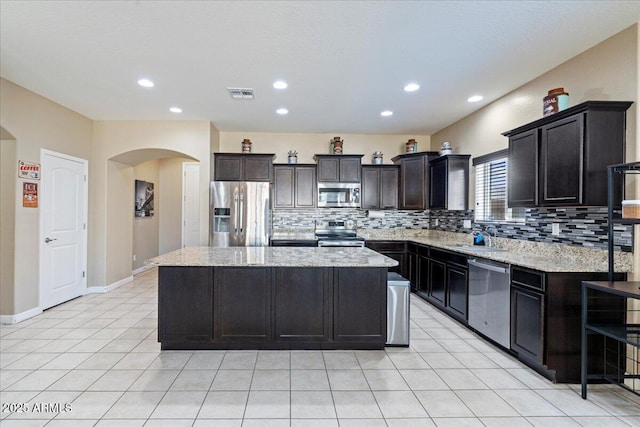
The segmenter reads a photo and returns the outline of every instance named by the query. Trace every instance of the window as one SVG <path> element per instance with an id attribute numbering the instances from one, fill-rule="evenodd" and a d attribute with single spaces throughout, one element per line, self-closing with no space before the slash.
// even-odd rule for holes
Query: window
<path id="1" fill-rule="evenodd" d="M 507 208 L 507 202 L 508 180 L 507 174 L 508 156 L 508 151 L 506 149 L 473 159 L 473 165 L 475 168 L 475 180 L 476 184 L 475 195 L 475 206 L 474 217 L 475 221 L 504 222 L 504 221 L 517 222 L 524 222 L 525 208 Z"/>

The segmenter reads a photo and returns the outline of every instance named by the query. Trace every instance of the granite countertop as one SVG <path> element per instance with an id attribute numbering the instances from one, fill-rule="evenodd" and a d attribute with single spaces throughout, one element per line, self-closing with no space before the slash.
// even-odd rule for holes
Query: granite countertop
<path id="1" fill-rule="evenodd" d="M 271 240 L 294 240 L 313 241 L 317 240 L 314 230 L 277 230 L 279 231 L 274 231 L 271 237 Z"/>
<path id="2" fill-rule="evenodd" d="M 504 238 L 494 238 L 495 246 L 505 251 L 489 252 L 463 248 L 456 245 L 472 245 L 472 240 L 469 234 L 431 230 L 359 230 L 359 235 L 368 240 L 403 240 L 453 251 L 482 258 L 547 272 L 608 272 L 608 259 L 606 250 L 576 246 L 544 243 Z M 615 251 L 614 256 L 615 272 L 632 272 L 632 254 Z"/>
<path id="3" fill-rule="evenodd" d="M 203 246 L 199 247 L 189 247 L 174 251 L 145 261 L 146 265 L 165 266 L 198 266 L 239 267 L 250 266 L 281 267 L 393 267 L 398 265 L 397 261 L 366 248 L 288 247 L 230 247 L 224 248 L 216 247 Z"/>

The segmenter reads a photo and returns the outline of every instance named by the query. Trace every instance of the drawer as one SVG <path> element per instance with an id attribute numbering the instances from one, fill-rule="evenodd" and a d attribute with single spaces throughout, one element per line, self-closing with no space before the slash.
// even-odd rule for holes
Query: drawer
<path id="1" fill-rule="evenodd" d="M 417 253 L 418 251 L 418 245 L 414 243 L 408 242 L 407 241 L 406 248 L 407 246 L 407 251 L 411 253 Z"/>
<path id="2" fill-rule="evenodd" d="M 397 252 L 404 252 L 405 248 L 405 244 L 404 241 L 376 241 L 372 240 L 370 241 L 366 241 L 365 244 L 366 247 L 376 251 Z"/>
<path id="3" fill-rule="evenodd" d="M 545 276 L 543 272 L 512 266 L 511 271 L 511 279 L 512 285 L 522 286 L 544 292 L 545 290 Z"/>
<path id="4" fill-rule="evenodd" d="M 468 266 L 467 262 L 468 258 L 466 255 L 444 251 L 432 248 L 431 247 L 429 254 L 429 258 L 442 262 L 455 265 L 466 269 Z"/>

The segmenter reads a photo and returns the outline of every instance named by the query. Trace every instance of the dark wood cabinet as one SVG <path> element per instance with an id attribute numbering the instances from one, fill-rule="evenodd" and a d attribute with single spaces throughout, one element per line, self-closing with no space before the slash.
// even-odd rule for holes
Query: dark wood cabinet
<path id="1" fill-rule="evenodd" d="M 408 275 L 406 266 L 407 262 L 406 259 L 407 257 L 405 243 L 404 241 L 380 241 L 368 240 L 364 243 L 366 247 L 384 255 L 397 261 L 398 261 L 398 266 L 388 268 L 388 272 L 395 272 L 408 279 Z"/>
<path id="2" fill-rule="evenodd" d="M 464 210 L 468 210 L 469 178 L 469 161 L 470 155 L 455 155 L 451 154 L 430 160 L 430 180 L 429 205 L 430 209 Z"/>
<path id="3" fill-rule="evenodd" d="M 509 137 L 508 160 L 508 203 L 510 207 L 533 207 L 538 206 L 538 185 L 539 131 L 537 128 L 532 130 L 526 131 Z"/>
<path id="4" fill-rule="evenodd" d="M 416 292 L 418 289 L 418 249 L 416 243 L 407 242 L 407 251 L 406 264 L 407 274 L 406 278 L 409 279 L 412 291 Z"/>
<path id="5" fill-rule="evenodd" d="M 234 341 L 266 342 L 273 340 L 272 331 L 272 282 L 269 268 L 239 268 L 227 267 L 215 269 L 215 278 L 214 297 L 215 305 L 213 315 L 215 319 L 214 340 L 219 342 Z"/>
<path id="6" fill-rule="evenodd" d="M 387 268 L 334 268 L 334 281 L 333 316 L 334 334 L 333 339 L 337 341 L 352 341 L 356 342 L 379 341 L 386 342 L 386 328 Z M 371 310 L 371 307 L 379 307 L 379 310 Z"/>
<path id="7" fill-rule="evenodd" d="M 446 278 L 447 287 L 446 294 L 447 308 L 454 317 L 466 322 L 468 311 L 468 269 L 451 265 L 447 265 L 447 280 Z"/>
<path id="8" fill-rule="evenodd" d="M 421 152 L 421 153 L 398 155 L 391 160 L 396 164 L 400 166 L 399 187 L 399 195 L 398 208 L 408 210 L 423 210 L 428 208 L 429 200 L 429 177 L 430 179 L 429 160 L 439 157 L 439 152 Z"/>
<path id="9" fill-rule="evenodd" d="M 218 181 L 250 181 L 271 182 L 273 178 L 273 162 L 274 154 L 249 154 L 227 153 L 213 153 L 213 180 Z"/>
<path id="10" fill-rule="evenodd" d="M 361 182 L 361 159 L 364 155 L 326 155 L 316 154 L 315 157 L 317 164 L 317 182 L 346 182 L 357 183 Z"/>
<path id="11" fill-rule="evenodd" d="M 529 207 L 534 206 L 603 206 L 607 204 L 607 165 L 624 163 L 625 151 L 626 110 L 631 106 L 632 102 L 606 101 L 588 101 L 504 133 L 509 139 L 509 149 L 515 163 L 509 167 L 509 177 L 510 189 L 508 202 L 509 206 Z M 620 201 L 622 193 L 622 186 L 618 185 L 614 189 L 614 200 Z M 536 173 L 537 177 L 537 190 L 534 190 Z"/>
<path id="12" fill-rule="evenodd" d="M 398 206 L 398 184 L 399 170 L 398 166 L 392 165 L 385 165 L 381 166 L 371 165 L 362 166 L 362 198 L 361 209 L 396 209 Z"/>
<path id="13" fill-rule="evenodd" d="M 544 316 L 544 294 L 519 287 L 513 286 L 511 290 L 511 303 L 512 307 L 511 322 L 511 348 L 518 353 L 521 358 L 528 358 L 539 364 L 543 364 Z"/>
<path id="14" fill-rule="evenodd" d="M 158 305 L 159 309 L 158 324 L 158 341 L 170 340 L 185 345 L 190 342 L 204 342 L 209 341 L 212 335 L 213 322 L 211 316 L 213 309 L 213 278 L 212 269 L 205 267 L 159 267 L 158 288 Z"/>
<path id="15" fill-rule="evenodd" d="M 274 165 L 273 170 L 274 179 L 273 190 L 273 208 L 312 208 L 316 206 L 317 194 L 316 169 L 316 165 L 308 165 L 300 164 L 298 165 Z"/>
<path id="16" fill-rule="evenodd" d="M 275 314 L 275 339 L 281 341 L 325 341 L 330 339 L 331 329 L 331 317 L 332 309 L 330 305 L 332 288 L 331 269 L 323 268 L 275 268 L 274 302 Z M 323 304 L 317 304 L 320 300 Z"/>
<path id="17" fill-rule="evenodd" d="M 445 306 L 446 298 L 446 264 L 441 261 L 433 259 L 429 259 L 429 283 L 424 285 L 428 288 L 428 299 L 442 308 Z"/>

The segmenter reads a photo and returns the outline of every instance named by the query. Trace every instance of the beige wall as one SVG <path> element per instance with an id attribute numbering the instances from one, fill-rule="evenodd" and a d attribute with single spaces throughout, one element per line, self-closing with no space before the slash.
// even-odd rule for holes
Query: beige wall
<path id="1" fill-rule="evenodd" d="M 335 136 L 340 136 L 344 141 L 343 154 L 364 154 L 362 164 L 371 164 L 373 151 L 382 151 L 384 156 L 384 163 L 391 164 L 391 158 L 405 152 L 405 144 L 409 138 L 417 139 L 419 151 L 427 151 L 430 145 L 430 137 L 426 135 L 384 135 L 325 133 L 266 133 L 244 132 L 220 132 L 220 148 L 217 152 L 241 152 L 241 141 L 247 138 L 252 141 L 252 152 L 259 153 L 276 153 L 275 163 L 287 163 L 287 151 L 294 150 L 298 151 L 298 163 L 315 163 L 313 156 L 317 154 L 328 154 L 330 141 Z"/>
<path id="2" fill-rule="evenodd" d="M 159 170 L 161 160 L 152 160 L 139 164 L 133 168 L 133 180 L 130 184 L 132 200 L 134 199 L 134 180 L 141 180 L 154 183 L 154 216 L 150 217 L 133 217 L 133 235 L 132 254 L 136 257 L 131 266 L 133 270 L 143 267 L 145 260 L 159 255 L 159 237 L 160 231 L 159 226 L 162 217 L 164 213 L 164 209 L 159 209 L 163 200 L 162 191 L 164 187 L 163 182 L 161 182 Z"/>
<path id="3" fill-rule="evenodd" d="M 189 157 L 200 162 L 201 167 L 200 186 L 201 190 L 200 201 L 201 244 L 208 244 L 209 165 L 210 161 L 211 127 L 208 121 L 95 121 L 93 134 L 94 148 L 92 159 L 93 167 L 90 171 L 90 191 L 101 194 L 90 207 L 91 229 L 89 246 L 92 250 L 89 255 L 89 286 L 107 286 L 125 279 L 131 275 L 131 268 L 133 232 L 133 222 L 132 207 L 124 214 L 116 213 L 126 203 L 133 203 L 131 183 L 134 177 L 131 170 L 129 182 L 121 188 L 109 181 L 113 180 L 119 181 L 122 173 L 119 169 L 106 166 L 112 158 L 120 159 L 127 158 L 129 168 L 142 162 L 168 156 L 162 152 L 171 152 L 171 157 L 180 156 Z"/>
<path id="4" fill-rule="evenodd" d="M 163 254 L 181 248 L 182 244 L 182 222 L 183 166 L 183 162 L 192 162 L 191 159 L 182 158 L 160 159 L 159 176 L 159 181 L 161 185 L 161 199 L 157 209 L 160 213 L 159 232 L 159 254 Z"/>
<path id="5" fill-rule="evenodd" d="M 637 26 L 633 26 L 575 57 L 481 109 L 473 114 L 434 134 L 431 138 L 432 149 L 437 150 L 444 141 L 450 141 L 455 153 L 470 154 L 475 157 L 508 147 L 507 140 L 501 133 L 538 119 L 542 117 L 542 99 L 551 88 L 562 87 L 570 94 L 570 105 L 575 105 L 587 100 L 611 100 L 638 101 L 638 33 Z M 636 160 L 636 103 L 627 113 L 627 161 Z M 470 206 L 474 206 L 473 189 L 470 193 Z M 475 187 L 472 173 L 471 190 Z"/>
<path id="6" fill-rule="evenodd" d="M 4 79 L 0 79 L 0 125 L 16 139 L 16 159 L 21 160 L 40 162 L 40 152 L 42 148 L 84 159 L 91 159 L 93 121 L 79 114 Z M 21 181 L 16 178 L 15 234 L 19 237 L 19 244 L 15 244 L 14 302 L 13 313 L 1 313 L 6 315 L 20 313 L 38 307 L 39 276 L 38 272 L 39 258 L 38 250 L 39 244 L 39 209 L 23 208 L 20 202 L 21 192 Z M 93 204 L 98 196 L 93 192 L 89 196 L 89 205 Z"/>
<path id="7" fill-rule="evenodd" d="M 16 184 L 15 186 L 17 171 L 16 146 L 16 140 L 0 140 L 0 315 L 14 314 L 14 268 L 15 234 Z"/>

